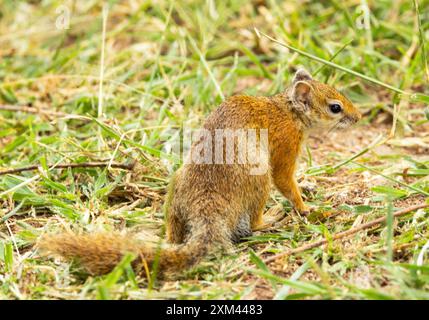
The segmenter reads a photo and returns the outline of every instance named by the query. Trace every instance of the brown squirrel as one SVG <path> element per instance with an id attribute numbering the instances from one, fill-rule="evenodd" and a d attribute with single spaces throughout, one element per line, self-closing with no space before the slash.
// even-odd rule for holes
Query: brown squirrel
<path id="1" fill-rule="evenodd" d="M 227 164 L 186 163 L 175 173 L 170 182 L 165 204 L 167 239 L 171 245 L 166 248 L 158 249 L 142 243 L 132 238 L 114 233 L 101 233 L 80 235 L 68 233 L 42 236 L 37 246 L 49 254 L 55 254 L 71 259 L 77 259 L 90 274 L 103 274 L 112 270 L 121 260 L 127 252 L 134 253 L 137 257 L 132 264 L 136 270 L 147 273 L 154 265 L 161 274 L 177 273 L 198 263 L 203 257 L 219 248 L 227 249 L 236 241 L 245 236 L 251 235 L 252 231 L 265 226 L 263 219 L 264 206 L 268 200 L 272 181 L 278 189 L 293 205 L 295 210 L 302 214 L 308 214 L 309 210 L 302 200 L 301 193 L 294 176 L 297 161 L 304 139 L 312 129 L 332 130 L 345 128 L 357 122 L 362 116 L 349 100 L 332 87 L 312 79 L 311 75 L 303 69 L 299 69 L 295 74 L 292 85 L 283 92 L 271 97 L 234 96 L 224 101 L 206 120 L 204 127 L 213 137 L 216 129 L 268 129 L 268 145 L 267 154 L 269 169 L 264 174 L 249 174 L 250 165 L 237 163 Z M 198 142 L 191 147 L 191 153 L 196 150 Z"/>

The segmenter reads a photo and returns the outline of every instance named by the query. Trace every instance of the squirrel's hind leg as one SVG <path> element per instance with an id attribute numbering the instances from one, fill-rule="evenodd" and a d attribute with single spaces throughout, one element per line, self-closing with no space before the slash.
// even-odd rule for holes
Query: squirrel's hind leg
<path id="1" fill-rule="evenodd" d="M 252 226 L 252 230 L 255 231 L 263 231 L 277 226 L 277 224 L 285 218 L 285 213 L 281 205 L 276 205 L 278 206 L 274 206 L 267 210 L 265 214 L 263 214 L 263 210 L 261 210 L 261 212 L 258 216 L 259 220 Z"/>
<path id="2" fill-rule="evenodd" d="M 250 221 L 250 217 L 248 214 L 244 214 L 240 216 L 240 217 L 236 227 L 232 235 L 232 242 L 237 243 L 243 238 L 248 237 L 252 235 L 252 231 Z"/>
<path id="3" fill-rule="evenodd" d="M 170 207 L 166 213 L 166 231 L 167 241 L 170 243 L 179 244 L 185 242 L 186 232 L 186 227 L 184 219 L 181 217 L 180 212 L 176 209 L 178 208 Z"/>
<path id="4" fill-rule="evenodd" d="M 182 176 L 182 169 L 178 169 L 173 175 L 170 180 L 168 187 L 166 199 L 164 205 L 164 211 L 166 227 L 166 232 L 167 242 L 175 244 L 182 244 L 185 240 L 187 231 L 185 223 L 186 223 L 180 208 L 181 207 L 176 196 L 177 192 L 178 183 Z"/>

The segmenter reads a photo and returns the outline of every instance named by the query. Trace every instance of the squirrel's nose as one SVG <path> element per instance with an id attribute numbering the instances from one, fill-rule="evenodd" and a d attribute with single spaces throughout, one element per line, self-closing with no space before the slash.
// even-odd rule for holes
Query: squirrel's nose
<path id="1" fill-rule="evenodd" d="M 351 118 L 354 123 L 359 122 L 357 121 L 361 120 L 362 116 L 360 112 L 358 111 L 357 111 L 353 113 L 350 118 Z"/>
<path id="2" fill-rule="evenodd" d="M 357 112 L 356 115 L 356 122 L 357 122 L 362 119 L 362 114 L 359 112 Z"/>

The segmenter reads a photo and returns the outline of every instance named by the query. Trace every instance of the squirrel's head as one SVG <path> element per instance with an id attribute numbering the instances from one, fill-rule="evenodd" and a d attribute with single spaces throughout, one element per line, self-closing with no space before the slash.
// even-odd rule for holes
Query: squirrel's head
<path id="1" fill-rule="evenodd" d="M 355 123 L 361 119 L 361 114 L 353 104 L 347 98 L 332 87 L 323 83 L 314 80 L 310 74 L 304 69 L 299 69 L 295 74 L 292 85 L 288 92 L 289 98 L 292 103 L 292 107 L 308 127 L 315 128 L 327 128 L 331 130 L 338 129 L 344 129 Z"/>

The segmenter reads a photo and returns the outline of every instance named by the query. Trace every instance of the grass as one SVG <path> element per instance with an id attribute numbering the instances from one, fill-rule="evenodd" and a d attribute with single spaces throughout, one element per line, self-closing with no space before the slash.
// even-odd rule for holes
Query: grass
<path id="1" fill-rule="evenodd" d="M 22 1 L 2 0 L 0 4 L 0 106 L 30 106 L 36 113 L 0 109 L 0 171 L 40 164 L 40 169 L 0 176 L 0 299 L 389 299 L 429 299 L 428 209 L 421 209 L 398 219 L 391 218 L 398 209 L 427 202 L 429 190 L 429 121 L 424 111 L 428 102 L 427 47 L 429 24 L 429 1 L 368 1 L 370 16 L 369 28 L 361 29 L 361 1 L 300 2 L 296 1 L 106 1 L 105 32 L 103 32 L 103 1 Z M 318 74 L 317 78 L 341 89 L 362 111 L 364 119 L 350 131 L 311 135 L 298 172 L 299 180 L 314 187 L 306 193 L 306 202 L 318 209 L 306 222 L 292 213 L 288 224 L 270 233 L 257 233 L 237 246 L 235 252 L 206 260 L 174 281 L 153 281 L 133 273 L 128 255 L 111 274 L 101 277 L 84 277 L 76 265 L 40 256 L 32 244 L 41 234 L 67 229 L 91 232 L 114 229 L 136 233 L 139 237 L 156 242 L 163 236 L 163 204 L 168 178 L 180 164 L 164 147 L 180 126 L 198 128 L 207 116 L 224 98 L 240 92 L 253 95 L 270 95 L 284 89 L 298 65 Z M 263 258 L 319 239 L 328 239 L 328 244 L 266 265 Z M 387 216 L 387 224 L 357 234 L 343 241 L 332 240 L 332 235 L 382 216 Z M 133 172 L 112 167 L 55 169 L 56 164 L 100 162 L 135 164 Z M 70 29 L 57 29 L 58 7 L 64 4 L 70 11 Z M 274 189 L 267 208 L 280 204 L 287 213 L 291 211 L 289 203 Z M 286 46 L 255 33 L 254 28 Z M 244 269 L 246 273 L 233 276 Z"/>

